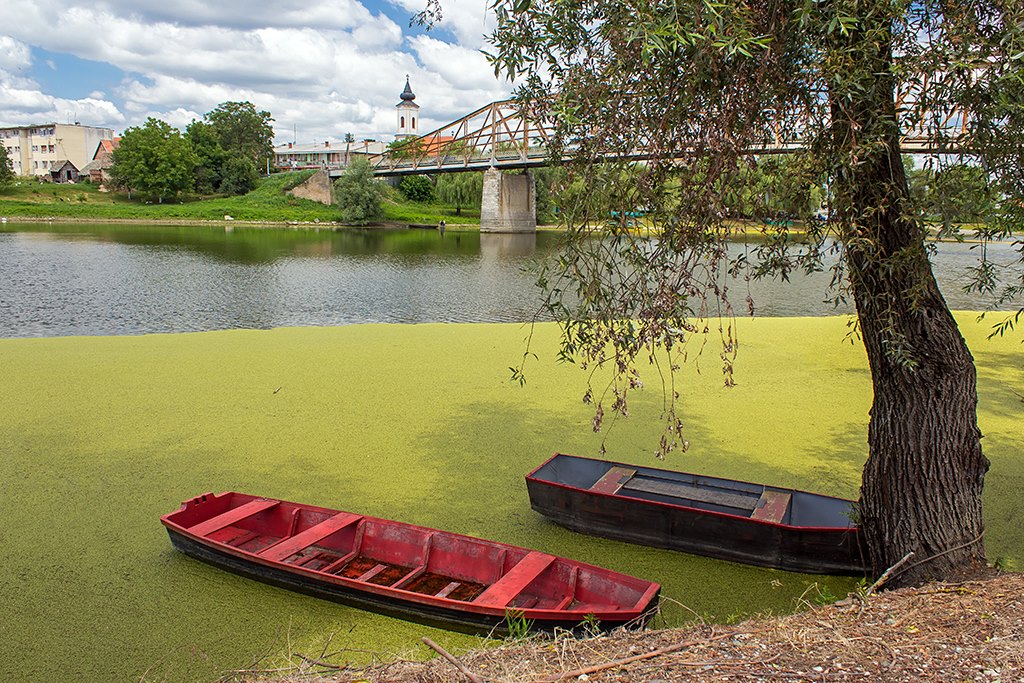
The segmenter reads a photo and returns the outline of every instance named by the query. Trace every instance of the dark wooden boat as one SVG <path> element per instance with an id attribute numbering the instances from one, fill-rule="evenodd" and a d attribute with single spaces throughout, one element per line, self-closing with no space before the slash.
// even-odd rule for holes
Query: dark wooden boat
<path id="1" fill-rule="evenodd" d="M 605 628 L 633 623 L 641 626 L 656 610 L 660 585 L 583 563 L 519 547 L 383 519 L 228 491 L 218 495 L 208 493 L 184 502 L 179 510 L 161 517 L 175 547 L 186 554 L 236 573 L 292 590 L 425 623 L 474 632 L 503 631 L 507 613 L 512 611 L 533 622 L 535 628 L 574 627 L 593 617 Z"/>
<path id="2" fill-rule="evenodd" d="M 557 454 L 526 477 L 532 509 L 575 531 L 631 542 L 797 572 L 840 574 L 861 574 L 866 571 L 857 528 L 853 521 L 853 501 L 790 489 L 561 454 Z"/>

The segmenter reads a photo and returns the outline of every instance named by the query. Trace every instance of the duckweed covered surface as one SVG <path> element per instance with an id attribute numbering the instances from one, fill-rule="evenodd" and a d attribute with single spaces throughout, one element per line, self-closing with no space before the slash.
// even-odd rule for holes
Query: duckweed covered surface
<path id="1" fill-rule="evenodd" d="M 318 655 L 330 633 L 332 651 L 349 649 L 351 659 L 426 655 L 418 637 L 424 634 L 456 651 L 479 641 L 278 590 L 206 566 L 173 551 L 157 518 L 196 493 L 234 489 L 398 519 L 541 549 L 661 581 L 664 595 L 718 621 L 765 611 L 791 611 L 802 594 L 844 595 L 854 581 L 772 571 L 580 536 L 549 523 L 529 509 L 522 476 L 555 450 L 595 456 L 602 438 L 590 432 L 591 409 L 581 403 L 583 373 L 553 361 L 558 329 L 548 324 L 536 328 L 533 346 L 542 356 L 529 367 L 525 388 L 509 382 L 507 369 L 521 355 L 528 328 L 517 325 L 370 325 L 123 337 L 0 340 L 0 483 L 0 602 L 5 608 L 0 630 L 2 680 L 200 681 L 289 650 Z M 741 320 L 741 351 L 735 389 L 723 390 L 713 347 L 686 373 L 690 452 L 670 459 L 668 466 L 855 497 L 865 449 L 870 383 L 862 346 L 843 343 L 845 318 Z M 966 313 L 959 318 L 979 366 L 980 422 L 992 467 L 985 487 L 989 557 L 1024 565 L 1024 516 L 1014 498 L 1024 486 L 1024 354 L 1018 337 L 986 341 L 989 325 Z M 631 419 L 616 421 L 607 432 L 608 457 L 650 464 L 661 398 L 653 375 L 644 394 L 633 399 Z M 693 614 L 669 601 L 659 625 L 677 625 Z"/>

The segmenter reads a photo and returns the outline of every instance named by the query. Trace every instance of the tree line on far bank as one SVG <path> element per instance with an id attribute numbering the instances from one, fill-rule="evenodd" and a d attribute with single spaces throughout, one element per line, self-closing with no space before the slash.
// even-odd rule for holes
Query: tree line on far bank
<path id="1" fill-rule="evenodd" d="M 181 194 L 214 195 L 242 195 L 254 189 L 259 173 L 273 154 L 271 115 L 248 102 L 225 102 L 187 126 L 184 135 L 164 121 L 151 118 L 142 126 L 126 130 L 114 155 L 114 184 L 157 201 L 178 198 Z M 731 218 L 768 222 L 808 220 L 827 211 L 828 189 L 798 156 L 777 156 L 758 159 L 742 169 L 730 184 L 720 189 Z M 959 163 L 935 169 L 928 161 L 918 166 L 910 156 L 903 157 L 914 213 L 923 220 L 944 227 L 989 222 L 999 199 L 982 167 Z M 464 209 L 480 210 L 484 174 L 479 172 L 404 177 L 397 189 L 407 200 L 425 203 L 438 201 L 454 208 L 458 217 Z M 335 185 L 343 222 L 364 223 L 381 218 L 384 190 L 364 159 L 358 157 Z M 538 222 L 556 222 L 558 206 L 572 203 L 586 194 L 579 179 L 571 179 L 563 167 L 548 167 L 531 170 L 535 178 Z M 10 184 L 15 176 L 6 149 L 0 144 L 0 189 Z M 587 199 L 591 203 L 601 196 L 590 193 Z"/>
<path id="2" fill-rule="evenodd" d="M 259 177 L 259 170 L 266 166 L 273 154 L 273 118 L 268 111 L 258 111 L 251 102 L 224 102 L 198 120 L 194 120 L 187 126 L 184 134 L 166 122 L 151 117 L 141 126 L 129 128 L 124 133 L 112 158 L 111 176 L 115 185 L 160 202 L 189 193 L 231 195 L 245 194 L 254 188 Z"/>
<path id="3" fill-rule="evenodd" d="M 802 157 L 781 155 L 751 160 L 729 183 L 718 188 L 729 218 L 771 223 L 805 221 L 823 217 L 828 213 L 829 192 L 824 180 L 816 175 Z M 983 224 L 990 220 L 999 199 L 982 167 L 959 163 L 936 168 L 928 161 L 918 167 L 912 157 L 904 156 L 904 162 L 911 193 L 911 209 L 921 220 L 947 228 L 953 225 Z M 557 222 L 559 207 L 586 201 L 590 215 L 605 215 L 612 220 L 619 214 L 612 209 L 616 199 L 607 196 L 607 206 L 597 206 L 602 200 L 603 194 L 586 192 L 581 180 L 571 178 L 564 167 L 544 167 L 531 170 L 536 182 L 537 220 L 542 223 Z M 464 209 L 480 210 L 483 184 L 482 171 L 446 174 L 406 176 L 398 185 L 399 192 L 409 201 L 425 203 L 438 201 L 454 208 L 458 217 Z M 367 161 L 355 159 L 335 185 L 343 222 L 365 223 L 382 217 L 383 186 L 374 176 Z M 629 172 L 639 177 L 644 168 L 638 164 Z M 637 206 L 635 216 L 642 216 L 644 207 Z"/>

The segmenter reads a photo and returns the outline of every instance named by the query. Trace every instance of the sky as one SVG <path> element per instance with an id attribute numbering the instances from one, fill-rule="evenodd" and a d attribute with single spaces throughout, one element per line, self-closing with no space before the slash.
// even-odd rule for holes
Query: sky
<path id="1" fill-rule="evenodd" d="M 396 108 L 407 74 L 420 108 L 420 130 L 429 131 L 492 101 L 507 98 L 511 87 L 497 78 L 481 52 L 494 20 L 486 10 L 489 0 L 444 0 L 444 21 L 430 31 L 410 27 L 410 17 L 425 7 L 425 0 L 182 0 L 5 0 L 0 3 L 0 127 L 73 122 L 111 128 L 118 134 L 154 116 L 180 128 L 226 101 L 250 101 L 273 116 L 277 143 L 339 140 L 348 132 L 361 139 L 391 140 L 396 129 Z"/>

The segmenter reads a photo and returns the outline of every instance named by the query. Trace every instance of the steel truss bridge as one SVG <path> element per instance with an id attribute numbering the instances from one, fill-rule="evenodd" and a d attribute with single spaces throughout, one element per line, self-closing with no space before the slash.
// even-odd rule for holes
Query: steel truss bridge
<path id="1" fill-rule="evenodd" d="M 380 155 L 370 156 L 370 162 L 376 176 L 396 176 L 504 169 L 510 170 L 550 165 L 548 146 L 553 136 L 553 124 L 550 119 L 537 121 L 523 117 L 516 100 L 504 100 L 488 104 L 461 118 L 418 138 L 410 138 L 404 145 Z M 901 142 L 901 151 L 910 154 L 934 154 L 955 152 L 965 132 L 967 117 L 963 112 L 955 111 L 932 122 L 927 129 L 906 131 Z M 779 130 L 774 137 L 748 150 L 751 155 L 782 154 L 796 152 L 804 147 L 798 133 L 785 138 Z M 650 150 L 638 149 L 627 154 L 609 155 L 606 159 L 644 161 L 656 157 Z M 901 109 L 903 98 L 897 97 L 897 111 Z"/>

